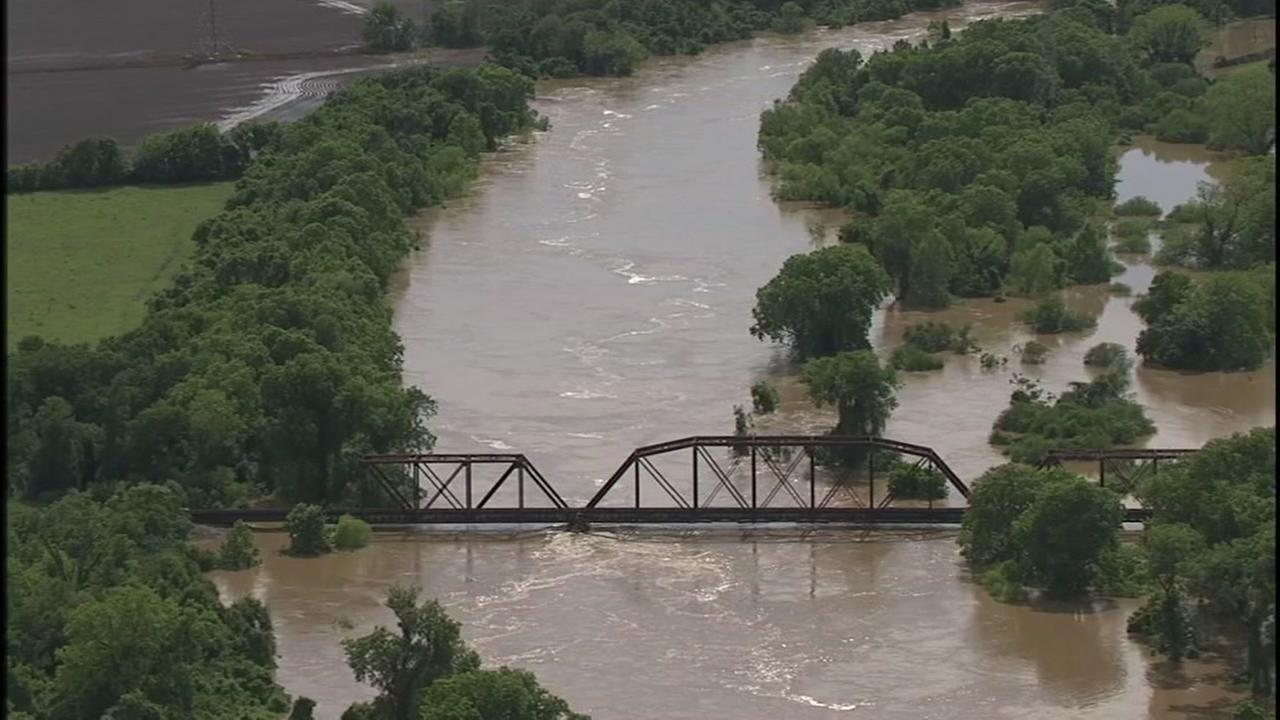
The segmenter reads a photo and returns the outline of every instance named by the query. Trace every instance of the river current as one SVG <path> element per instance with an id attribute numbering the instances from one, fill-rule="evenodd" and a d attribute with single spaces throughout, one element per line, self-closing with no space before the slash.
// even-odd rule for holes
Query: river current
<path id="1" fill-rule="evenodd" d="M 317 717 L 336 718 L 348 703 L 373 696 L 345 667 L 339 640 L 392 620 L 382 601 L 391 583 L 416 583 L 446 605 L 487 663 L 531 669 L 548 688 L 597 720 L 668 718 L 1178 718 L 1219 712 L 1235 697 L 1222 689 L 1230 660 L 1214 653 L 1178 668 L 1153 659 L 1123 631 L 1137 601 L 1104 599 L 1078 606 L 1026 606 L 995 603 L 966 573 L 950 531 L 902 532 L 708 529 L 553 533 L 382 532 L 368 549 L 304 560 L 280 556 L 281 534 L 258 534 L 265 563 L 251 570 L 213 575 L 225 596 L 255 595 L 270 605 L 279 642 L 280 680 L 290 692 L 318 700 Z M 414 220 L 424 237 L 392 292 L 396 329 L 405 342 L 405 382 L 423 387 L 439 402 L 437 451 L 523 451 L 571 503 L 587 499 L 635 446 L 689 435 L 731 433 L 733 404 L 747 405 L 750 383 L 768 377 L 784 390 L 781 412 L 758 422 L 759 432 L 823 432 L 833 419 L 807 403 L 784 352 L 748 335 L 755 294 L 787 257 L 833 237 L 838 213 L 775 203 L 755 145 L 758 117 L 824 47 L 871 51 L 922 35 L 929 21 L 1038 13 L 1033 3 L 971 3 L 961 8 L 797 37 L 768 37 L 716 47 L 695 58 L 656 58 L 632 77 L 540 83 L 535 107 L 551 119 L 552 129 L 489 158 L 472 194 Z M 935 314 L 887 309 L 877 315 L 872 341 L 887 358 L 908 324 L 927 318 L 970 323 L 983 350 L 1011 357 L 1005 369 L 984 372 L 975 357 L 951 357 L 942 372 L 907 374 L 886 436 L 932 446 L 964 479 L 1003 460 L 986 441 L 994 418 L 1007 404 L 1013 370 L 1040 378 L 1051 391 L 1088 376 L 1081 362 L 1086 349 L 1103 340 L 1131 346 L 1143 325 L 1130 308 L 1132 300 L 1099 287 L 1071 289 L 1068 302 L 1099 317 L 1093 332 L 1038 338 L 1052 349 L 1045 365 L 1020 369 L 1011 347 L 1032 338 L 1014 319 L 1024 302 L 967 301 Z M 1214 437 L 1274 422 L 1274 365 L 1252 373 L 1190 375 L 1138 368 L 1133 391 L 1158 426 L 1151 447 L 1195 447 Z M 1168 209 L 1191 196 L 1213 158 L 1143 141 L 1121 157 L 1120 199 L 1143 193 Z M 1156 271 L 1141 258 L 1123 258 L 1125 273 L 1116 279 L 1141 294 Z"/>

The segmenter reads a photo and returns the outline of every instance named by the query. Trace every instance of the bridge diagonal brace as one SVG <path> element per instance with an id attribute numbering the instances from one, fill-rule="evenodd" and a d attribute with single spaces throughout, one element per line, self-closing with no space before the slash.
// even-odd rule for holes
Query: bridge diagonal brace
<path id="1" fill-rule="evenodd" d="M 544 494 L 553 504 L 556 508 L 565 509 L 568 505 L 554 488 L 528 460 L 522 454 L 519 459 L 520 466 L 524 471 L 528 473 L 535 483 Z"/>
<path id="2" fill-rule="evenodd" d="M 462 470 L 465 466 L 465 463 L 462 463 L 454 470 L 429 500 L 423 509 L 427 509 L 432 507 L 434 503 L 448 487 Z"/>
<path id="3" fill-rule="evenodd" d="M 698 448 L 704 458 L 710 466 L 717 477 L 719 484 L 725 488 L 742 509 L 748 507 L 745 497 L 732 483 L 716 461 L 704 448 Z"/>
<path id="4" fill-rule="evenodd" d="M 383 489 L 395 499 L 399 501 L 404 509 L 416 509 L 410 501 L 404 497 L 378 465 L 370 463 L 367 466 Z"/>
<path id="5" fill-rule="evenodd" d="M 788 481 L 805 455 L 798 452 L 788 465 L 784 473 L 772 459 L 767 454 L 763 455 L 766 464 L 777 478 L 778 481 L 767 495 L 761 507 L 767 507 L 780 489 L 785 489 L 795 501 L 798 507 L 805 507 L 806 503 L 795 490 Z"/>
<path id="6" fill-rule="evenodd" d="M 476 509 L 484 508 L 486 504 L 507 479 L 513 471 L 517 470 L 517 463 L 513 462 L 508 466 L 506 470 L 489 490 L 481 499 L 476 506 Z"/>
<path id="7" fill-rule="evenodd" d="M 665 477 L 653 464 L 647 457 L 640 457 L 639 462 L 653 479 L 666 491 L 667 495 L 682 508 L 687 509 L 691 507 L 688 501 L 667 481 Z"/>
<path id="8" fill-rule="evenodd" d="M 463 505 L 448 487 L 449 483 L 453 481 L 461 470 L 465 468 L 468 463 L 464 462 L 460 463 L 458 467 L 449 477 L 448 481 L 442 481 L 436 472 L 431 468 L 429 463 L 425 462 L 420 462 L 421 468 L 428 479 L 437 490 L 436 495 L 425 505 L 428 509 L 439 495 L 444 494 L 452 506 L 459 509 L 463 508 Z"/>

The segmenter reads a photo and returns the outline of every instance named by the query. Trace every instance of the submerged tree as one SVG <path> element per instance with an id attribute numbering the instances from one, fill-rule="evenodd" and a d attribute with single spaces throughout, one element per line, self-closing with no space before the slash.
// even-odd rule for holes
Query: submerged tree
<path id="1" fill-rule="evenodd" d="M 800 359 L 820 357 L 850 350 L 861 350 L 870 347 L 868 336 L 873 311 L 889 292 L 889 278 L 864 247 L 840 245 L 788 257 L 779 273 L 757 292 L 757 303 L 753 311 L 754 323 L 750 330 L 757 338 L 789 343 Z"/>
<path id="2" fill-rule="evenodd" d="M 900 384 L 892 367 L 882 367 L 876 355 L 870 351 L 856 351 L 813 360 L 805 364 L 802 373 L 802 381 L 808 385 L 811 399 L 819 406 L 832 405 L 838 412 L 838 422 L 832 434 L 854 436 L 874 436 L 880 434 L 897 403 L 893 393 Z"/>

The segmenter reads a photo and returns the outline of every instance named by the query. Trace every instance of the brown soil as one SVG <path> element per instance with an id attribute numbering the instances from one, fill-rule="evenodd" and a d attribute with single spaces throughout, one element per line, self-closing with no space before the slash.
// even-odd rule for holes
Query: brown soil
<path id="1" fill-rule="evenodd" d="M 93 135 L 111 137 L 130 146 L 146 135 L 196 123 L 220 120 L 227 111 L 253 103 L 263 92 L 262 86 L 273 79 L 298 73 L 383 64 L 382 58 L 345 57 L 335 58 L 217 64 L 188 69 L 180 67 L 159 67 L 21 74 L 8 76 L 6 117 L 8 131 L 5 142 L 9 165 L 46 159 L 63 146 Z"/>
<path id="2" fill-rule="evenodd" d="M 209 38 L 209 0 L 135 0 L 125 3 L 87 3 L 80 0 L 12 0 L 7 5 L 7 73 L 93 66 L 110 66 L 141 61 L 179 61 Z M 266 54 L 328 51 L 360 43 L 361 16 L 319 4 L 316 0 L 213 0 L 219 41 L 238 50 Z"/>
<path id="3" fill-rule="evenodd" d="M 128 3 L 97 4 L 68 0 L 14 0 L 9 4 L 7 37 L 6 148 L 8 165 L 48 159 L 61 147 L 87 137 L 110 136 L 128 147 L 147 135 L 200 122 L 217 121 L 264 98 L 272 83 L 293 75 L 421 61 L 467 66 L 483 61 L 484 50 L 434 50 L 407 56 L 374 56 L 359 54 L 360 16 L 313 0 L 215 0 L 220 39 L 241 53 L 236 61 L 193 66 L 191 55 L 200 49 L 201 16 L 208 12 L 208 0 L 140 0 Z M 328 93 L 357 75 L 341 74 L 302 83 L 300 94 L 260 118 L 292 120 L 319 104 Z"/>

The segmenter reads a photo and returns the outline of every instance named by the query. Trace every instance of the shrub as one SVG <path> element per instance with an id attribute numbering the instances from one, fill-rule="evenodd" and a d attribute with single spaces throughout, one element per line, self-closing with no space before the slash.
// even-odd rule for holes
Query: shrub
<path id="1" fill-rule="evenodd" d="M 339 519 L 333 535 L 333 546 L 340 550 L 352 550 L 362 548 L 369 544 L 372 536 L 372 527 L 367 523 L 350 515 L 343 514 Z"/>
<path id="2" fill-rule="evenodd" d="M 1123 217 L 1131 216 L 1158 217 L 1163 214 L 1159 205 L 1155 202 L 1143 196 L 1139 195 L 1133 197 L 1126 201 L 1115 206 L 1114 211 L 1115 215 Z"/>
<path id="3" fill-rule="evenodd" d="M 1026 591 L 1011 562 L 1005 561 L 986 571 L 981 577 L 981 583 L 995 599 L 1001 602 L 1011 603 L 1023 600 L 1026 595 Z"/>
<path id="4" fill-rule="evenodd" d="M 1127 284 L 1119 282 L 1113 282 L 1108 287 L 1108 291 L 1112 294 L 1122 297 L 1126 297 L 1132 295 L 1132 288 Z"/>
<path id="5" fill-rule="evenodd" d="M 286 519 L 286 529 L 290 538 L 290 546 L 285 550 L 286 554 L 300 557 L 310 557 L 329 552 L 331 548 L 325 523 L 325 512 L 320 506 L 299 503 L 289 513 Z"/>
<path id="6" fill-rule="evenodd" d="M 889 487 L 892 494 L 896 497 L 908 499 L 923 499 L 934 500 L 946 498 L 950 489 L 947 479 L 938 471 L 923 467 L 918 467 L 904 463 L 891 471 L 889 477 Z"/>
<path id="7" fill-rule="evenodd" d="M 1043 364 L 1049 351 L 1047 346 L 1035 340 L 1030 340 L 1021 347 L 1020 359 L 1023 364 L 1036 365 Z"/>
<path id="8" fill-rule="evenodd" d="M 1129 218 L 1120 221 L 1112 227 L 1116 238 L 1116 243 L 1115 247 L 1118 252 L 1129 253 L 1148 253 L 1151 249 L 1149 235 L 1152 225 L 1150 220 L 1143 218 Z"/>
<path id="9" fill-rule="evenodd" d="M 296 700 L 291 710 L 287 720 L 313 720 L 314 715 L 315 701 L 303 696 L 299 696 Z"/>
<path id="10" fill-rule="evenodd" d="M 944 366 L 943 360 L 933 354 L 928 353 L 913 345 L 909 344 L 897 348 L 892 355 L 891 362 L 894 368 L 910 372 L 919 372 L 941 370 Z"/>
<path id="11" fill-rule="evenodd" d="M 1037 333 L 1052 334 L 1085 330 L 1095 326 L 1095 321 L 1079 313 L 1069 310 L 1061 298 L 1054 296 L 1043 299 L 1032 309 L 1023 313 L 1020 318 L 1034 329 Z"/>
<path id="12" fill-rule="evenodd" d="M 966 325 L 955 329 L 945 322 L 927 321 L 909 326 L 904 331 L 904 339 L 907 344 L 914 346 L 925 352 L 934 353 L 950 350 L 960 354 L 965 354 L 976 348 L 970 336 L 970 326 Z"/>
<path id="13" fill-rule="evenodd" d="M 983 370 L 992 370 L 1007 364 L 1007 358 L 993 354 L 985 351 L 980 357 L 980 365 Z"/>
<path id="14" fill-rule="evenodd" d="M 1084 358 L 1084 365 L 1092 367 L 1126 367 L 1129 361 L 1126 349 L 1120 344 L 1105 342 L 1093 346 L 1086 354 Z"/>
<path id="15" fill-rule="evenodd" d="M 766 381 L 762 380 L 752 384 L 751 393 L 754 411 L 758 414 L 765 415 L 773 413 L 778 406 L 780 399 L 778 391 Z"/>
<path id="16" fill-rule="evenodd" d="M 1176 109 L 1157 122 L 1153 129 L 1157 140 L 1174 143 L 1204 143 L 1209 137 L 1208 121 L 1201 115 L 1191 110 L 1185 109 Z"/>
<path id="17" fill-rule="evenodd" d="M 240 570 L 249 568 L 258 564 L 259 560 L 258 550 L 253 541 L 252 533 L 248 525 L 241 521 L 237 520 L 219 549 L 217 565 L 219 569 L 228 570 Z"/>

